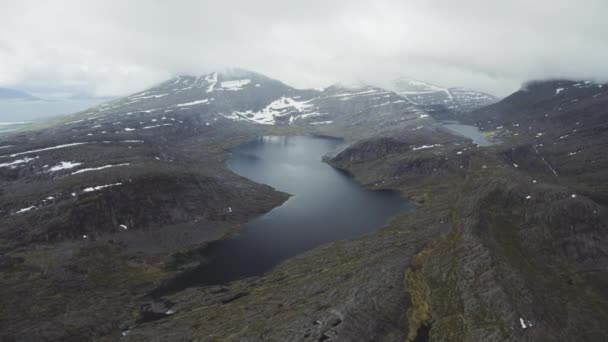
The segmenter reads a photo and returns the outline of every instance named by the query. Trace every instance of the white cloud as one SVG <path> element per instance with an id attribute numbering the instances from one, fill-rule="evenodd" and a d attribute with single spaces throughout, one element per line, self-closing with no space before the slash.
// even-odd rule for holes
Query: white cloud
<path id="1" fill-rule="evenodd" d="M 226 67 L 241 67 L 261 72 L 299 87 L 323 86 L 336 81 L 358 81 L 380 83 L 401 74 L 448 86 L 463 85 L 503 95 L 515 90 L 522 82 L 531 78 L 563 77 L 608 79 L 608 41 L 608 23 L 604 17 L 608 10 L 608 2 L 601 0 L 566 1 L 562 0 L 512 1 L 450 0 L 305 1 L 181 1 L 57 0 L 0 0 L 0 85 L 14 85 L 30 88 L 60 87 L 92 91 L 98 95 L 121 95 L 136 91 L 178 73 L 201 73 Z"/>

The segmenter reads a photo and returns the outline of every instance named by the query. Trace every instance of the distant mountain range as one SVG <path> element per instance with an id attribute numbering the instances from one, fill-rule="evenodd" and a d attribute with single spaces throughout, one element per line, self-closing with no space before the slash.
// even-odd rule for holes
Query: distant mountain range
<path id="1" fill-rule="evenodd" d="M 10 88 L 0 87 L 0 101 L 5 100 L 42 100 L 23 91 L 18 90 Z"/>
<path id="2" fill-rule="evenodd" d="M 466 88 L 458 87 L 445 88 L 425 82 L 408 78 L 398 78 L 392 82 L 390 88 L 398 94 L 429 113 L 437 119 L 454 119 L 458 114 L 467 112 L 497 102 L 498 98 L 492 95 L 482 92 Z"/>

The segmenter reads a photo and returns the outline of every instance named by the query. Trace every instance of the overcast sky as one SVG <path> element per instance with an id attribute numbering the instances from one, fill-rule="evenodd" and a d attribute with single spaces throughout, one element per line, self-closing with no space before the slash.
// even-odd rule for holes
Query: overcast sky
<path id="1" fill-rule="evenodd" d="M 311 0 L 302 1 L 156 0 L 88 0 L 84 1 L 26 0 L 0 0 L 0 86 L 10 86 L 40 92 L 60 91 L 91 92 L 97 95 L 122 95 L 139 90 L 177 74 L 206 72 L 228 67 L 239 67 L 258 71 L 297 87 L 320 87 L 339 81 L 382 84 L 393 77 L 403 75 L 447 86 L 467 86 L 502 96 L 516 90 L 524 80 L 555 77 L 608 79 L 608 0 L 563 0 L 403 0 L 345 1 Z"/>

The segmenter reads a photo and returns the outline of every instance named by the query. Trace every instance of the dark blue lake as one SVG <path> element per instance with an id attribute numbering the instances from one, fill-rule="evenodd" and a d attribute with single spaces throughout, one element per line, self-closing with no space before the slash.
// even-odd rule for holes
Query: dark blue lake
<path id="1" fill-rule="evenodd" d="M 284 260 L 325 243 L 343 239 L 355 238 L 383 227 L 397 214 L 413 209 L 413 205 L 394 191 L 371 191 L 364 188 L 347 175 L 322 162 L 322 157 L 342 144 L 340 140 L 314 137 L 274 137 L 263 137 L 235 148 L 226 163 L 233 172 L 257 182 L 266 184 L 292 195 L 284 204 L 244 225 L 240 234 L 232 238 L 211 243 L 203 252 L 209 261 L 188 275 L 186 282 L 190 285 L 206 285 L 226 283 L 240 278 L 262 274 Z"/>

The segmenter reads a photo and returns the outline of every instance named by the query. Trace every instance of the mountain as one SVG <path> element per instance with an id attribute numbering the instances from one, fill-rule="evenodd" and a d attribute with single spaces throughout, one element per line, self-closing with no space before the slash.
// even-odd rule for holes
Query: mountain
<path id="1" fill-rule="evenodd" d="M 25 92 L 14 89 L 0 87 L 0 101 L 5 100 L 41 100 Z"/>
<path id="2" fill-rule="evenodd" d="M 463 115 L 462 119 L 499 138 L 500 144 L 488 147 L 473 147 L 461 144 L 446 144 L 425 150 L 392 149 L 385 153 L 371 154 L 369 150 L 386 151 L 386 141 L 375 139 L 348 147 L 330 162 L 335 166 L 347 170 L 364 183 L 399 189 L 421 202 L 416 213 L 394 227 L 395 231 L 409 228 L 408 234 L 418 235 L 410 242 L 425 240 L 425 247 L 403 257 L 403 247 L 384 247 L 381 252 L 412 260 L 404 263 L 406 291 L 411 299 L 408 311 L 409 339 L 414 340 L 419 336 L 429 336 L 431 340 L 511 341 L 534 340 L 601 340 L 606 335 L 608 260 L 608 156 L 605 152 L 608 141 L 608 85 L 589 81 L 547 80 L 526 83 L 520 90 L 498 102 Z M 370 237 L 366 246 L 375 245 Z"/>
<path id="3" fill-rule="evenodd" d="M 350 88 L 336 85 L 322 90 L 298 89 L 257 73 L 241 69 L 202 75 L 182 75 L 140 92 L 73 114 L 38 124 L 35 130 L 0 137 L 0 239 L 2 246 L 0 266 L 14 277 L 27 277 L 27 282 L 2 280 L 3 298 L 13 298 L 2 307 L 12 307 L 11 312 L 1 311 L 3 333 L 31 340 L 42 338 L 61 340 L 76 335 L 83 341 L 99 336 L 114 336 L 135 323 L 149 299 L 144 295 L 191 267 L 200 247 L 229 235 L 240 225 L 284 202 L 288 196 L 265 185 L 258 184 L 232 173 L 223 162 L 230 148 L 263 135 L 293 135 L 312 134 L 342 137 L 351 142 L 367 137 L 384 136 L 422 144 L 442 140 L 463 141 L 457 137 L 433 133 L 442 129 L 431 117 L 393 92 L 372 86 Z M 57 294 L 70 299 L 70 312 L 56 305 L 65 302 Z M 69 329 L 77 315 L 79 332 Z M 52 328 L 46 324 L 52 321 L 59 322 Z M 105 300 L 90 302 L 91 296 Z M 27 292 L 36 296 L 19 296 Z"/>
<path id="4" fill-rule="evenodd" d="M 394 91 L 408 100 L 412 103 L 419 106 L 424 110 L 428 112 L 436 119 L 452 119 L 457 118 L 459 113 L 467 112 L 497 102 L 497 98 L 489 94 L 470 89 L 458 87 L 446 88 L 440 87 L 429 83 L 407 78 L 398 78 L 392 82 L 390 88 Z"/>

